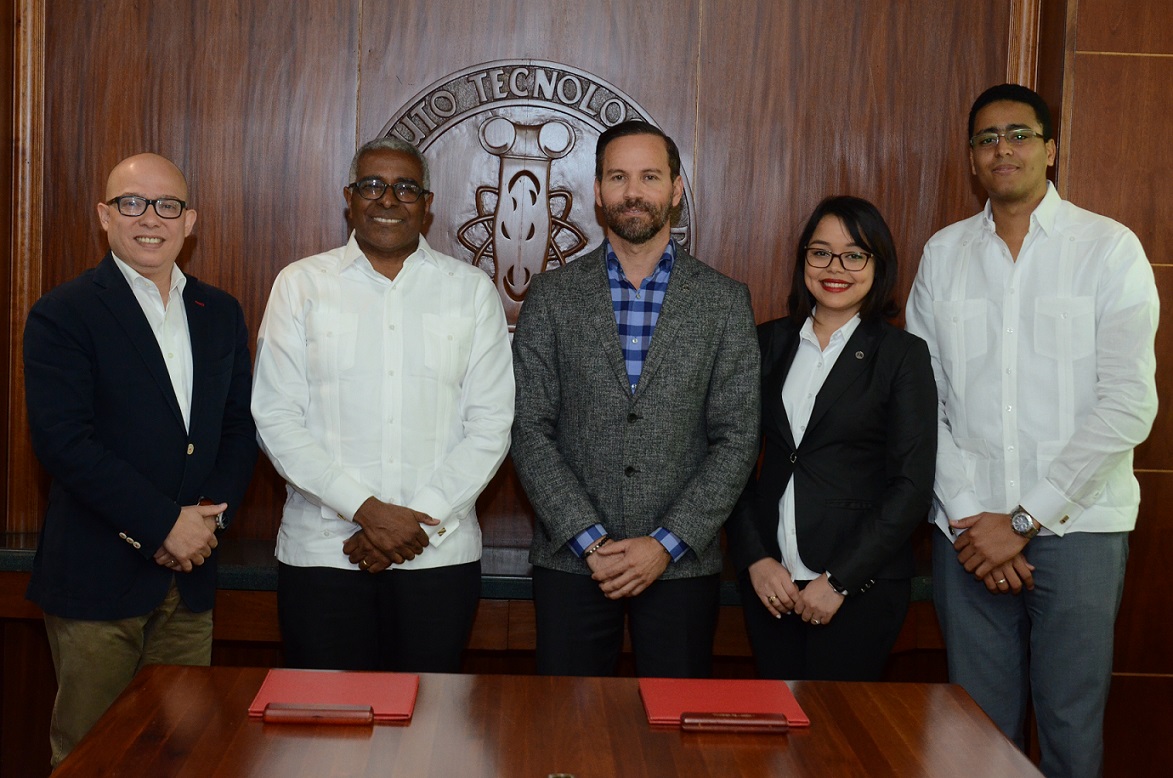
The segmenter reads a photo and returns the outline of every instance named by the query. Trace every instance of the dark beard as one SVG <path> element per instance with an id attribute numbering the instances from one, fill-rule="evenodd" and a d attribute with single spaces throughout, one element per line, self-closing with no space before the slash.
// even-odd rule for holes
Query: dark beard
<path id="1" fill-rule="evenodd" d="M 632 244 L 643 244 L 660 232 L 668 220 L 670 212 L 670 204 L 665 204 L 659 207 L 643 199 L 633 198 L 606 206 L 603 210 L 607 227 L 619 237 Z M 623 211 L 634 207 L 643 210 L 646 218 L 640 215 L 624 216 Z"/>

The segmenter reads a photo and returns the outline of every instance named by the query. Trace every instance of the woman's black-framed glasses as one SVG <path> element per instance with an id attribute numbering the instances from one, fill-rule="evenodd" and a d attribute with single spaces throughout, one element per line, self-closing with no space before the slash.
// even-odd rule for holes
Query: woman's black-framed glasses
<path id="1" fill-rule="evenodd" d="M 806 263 L 813 268 L 828 268 L 834 259 L 838 258 L 844 270 L 850 272 L 860 271 L 865 267 L 873 255 L 869 252 L 859 251 L 851 251 L 839 253 L 834 253 L 824 248 L 814 247 L 806 247 L 805 252 Z"/>

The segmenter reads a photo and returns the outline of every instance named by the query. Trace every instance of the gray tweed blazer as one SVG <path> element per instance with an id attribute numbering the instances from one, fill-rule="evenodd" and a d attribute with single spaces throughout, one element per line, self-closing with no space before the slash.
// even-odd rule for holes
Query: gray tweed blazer
<path id="1" fill-rule="evenodd" d="M 513 340 L 517 400 L 511 452 L 513 463 L 537 516 L 530 556 L 532 565 L 588 575 L 587 565 L 568 548 L 567 541 L 597 522 L 615 539 L 647 535 L 661 525 L 683 540 L 692 550 L 666 569 L 663 578 L 683 578 L 718 573 L 722 566 L 719 533 L 745 483 L 759 451 L 760 359 L 748 289 L 679 250 L 636 394 L 631 394 L 615 322 L 602 246 L 584 257 L 532 280 Z"/>

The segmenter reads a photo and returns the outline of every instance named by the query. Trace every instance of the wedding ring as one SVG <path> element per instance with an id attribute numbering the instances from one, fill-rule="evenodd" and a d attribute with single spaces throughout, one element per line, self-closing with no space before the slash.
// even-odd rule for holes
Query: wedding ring
<path id="1" fill-rule="evenodd" d="M 369 563 L 366 559 L 362 559 L 360 563 L 360 567 L 363 569 L 367 569 L 369 567 Z"/>
<path id="2" fill-rule="evenodd" d="M 778 597 L 774 595 L 770 595 L 767 599 L 769 603 L 777 603 L 778 601 Z"/>
<path id="3" fill-rule="evenodd" d="M 811 624 L 817 626 L 821 625 L 821 624 L 820 620 L 816 619 L 811 619 Z"/>
<path id="4" fill-rule="evenodd" d="M 999 585 L 1007 583 L 1007 579 L 1003 578 L 996 581 L 997 584 Z"/>

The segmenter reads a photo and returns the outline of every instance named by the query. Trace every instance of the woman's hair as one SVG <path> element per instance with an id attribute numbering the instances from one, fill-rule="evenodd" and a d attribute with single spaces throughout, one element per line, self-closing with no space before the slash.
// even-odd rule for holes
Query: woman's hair
<path id="1" fill-rule="evenodd" d="M 895 317 L 901 310 L 895 299 L 894 294 L 898 273 L 897 254 L 889 227 L 876 207 L 868 201 L 854 196 L 840 195 L 826 198 L 817 206 L 805 225 L 797 245 L 790 293 L 788 298 L 789 314 L 798 319 L 809 318 L 816 301 L 805 285 L 806 248 L 819 224 L 826 215 L 838 217 L 857 245 L 872 255 L 870 261 L 874 263 L 874 278 L 872 286 L 862 303 L 859 313 L 863 320 Z"/>

